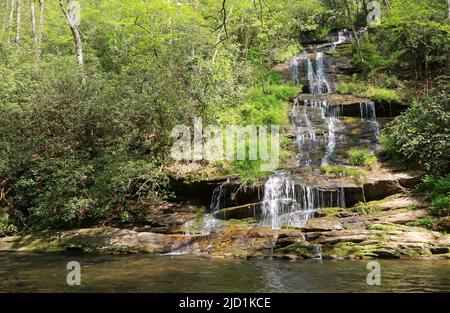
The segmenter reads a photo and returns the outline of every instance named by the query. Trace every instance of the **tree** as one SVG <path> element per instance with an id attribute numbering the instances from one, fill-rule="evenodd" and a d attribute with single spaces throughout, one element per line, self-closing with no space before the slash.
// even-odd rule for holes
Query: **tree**
<path id="1" fill-rule="evenodd" d="M 85 66 L 84 61 L 83 46 L 81 38 L 81 33 L 76 22 L 75 17 L 70 10 L 66 9 L 65 5 L 64 0 L 60 0 L 59 2 L 62 10 L 66 18 L 66 20 L 71 30 L 76 47 L 76 52 L 77 62 L 79 69 L 82 84 L 84 85 L 86 82 L 86 76 L 84 66 Z"/>
<path id="2" fill-rule="evenodd" d="M 17 0 L 17 4 L 16 19 L 16 33 L 15 42 L 17 46 L 20 46 L 20 36 L 21 18 L 21 0 Z"/>

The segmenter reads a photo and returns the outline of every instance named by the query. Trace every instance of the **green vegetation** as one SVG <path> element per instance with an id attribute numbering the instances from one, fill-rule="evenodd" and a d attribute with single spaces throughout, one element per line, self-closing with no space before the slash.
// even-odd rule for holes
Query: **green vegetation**
<path id="1" fill-rule="evenodd" d="M 283 127 L 288 126 L 290 105 L 287 100 L 299 94 L 300 90 L 300 86 L 290 86 L 277 83 L 281 78 L 277 75 L 271 74 L 271 83 L 262 87 L 253 88 L 245 98 L 244 101 L 235 107 L 225 110 L 220 119 L 221 124 L 225 127 L 227 125 L 237 125 L 247 126 L 249 125 L 266 126 L 269 132 L 271 125 L 278 125 L 283 133 Z M 258 177 L 266 175 L 268 173 L 261 170 L 261 165 L 268 161 L 245 159 L 247 160 L 236 160 L 225 166 L 230 174 L 234 174 L 238 175 L 244 180 L 250 182 L 255 181 Z M 280 161 L 282 162 L 287 156 L 291 147 L 289 139 L 281 132 L 280 143 Z M 258 142 L 251 142 L 249 138 L 246 138 L 245 142 L 237 142 L 237 145 L 245 145 L 245 149 L 248 153 L 250 146 L 259 147 Z M 214 164 L 217 166 L 224 166 L 221 164 Z M 267 139 L 270 140 L 270 135 Z"/>
<path id="2" fill-rule="evenodd" d="M 441 177 L 431 176 L 426 176 L 421 183 L 416 187 L 416 191 L 426 192 L 427 196 L 427 200 L 431 201 L 431 205 L 428 209 L 431 214 L 438 216 L 450 216 L 450 174 Z"/>
<path id="3" fill-rule="evenodd" d="M 375 201 L 374 201 L 367 203 L 363 203 L 361 202 L 356 205 L 352 208 L 350 210 L 364 215 L 369 214 L 375 213 L 383 210 L 383 208 L 378 205 L 377 205 Z"/>
<path id="4" fill-rule="evenodd" d="M 417 227 L 422 227 L 431 230 L 435 229 L 436 226 L 438 222 L 438 220 L 436 217 L 428 216 L 417 220 L 406 223 L 406 226 Z"/>
<path id="5" fill-rule="evenodd" d="M 301 86 L 280 85 L 280 75 L 272 73 L 273 66 L 304 50 L 301 44 L 324 39 L 332 30 L 365 26 L 367 13 L 363 6 L 364 1 L 292 0 L 175 1 L 107 0 L 78 0 L 81 7 L 80 25 L 71 27 L 68 0 L 36 2 L 35 19 L 29 4 L 17 1 L 0 1 L 0 12 L 0 150 L 0 233 L 7 235 L 24 229 L 28 230 L 106 225 L 113 220 L 129 221 L 144 215 L 163 201 L 172 199 L 169 183 L 172 175 L 181 174 L 183 166 L 208 169 L 200 175 L 219 172 L 223 175 L 240 174 L 243 180 L 251 181 L 262 175 L 260 161 L 211 162 L 204 160 L 176 162 L 170 155 L 176 137 L 171 133 L 175 126 L 184 125 L 191 129 L 195 120 L 200 117 L 205 125 L 279 125 L 281 129 L 281 160 L 288 158 L 290 142 L 283 129 L 288 123 L 288 100 L 299 92 Z M 384 156 L 419 165 L 439 183 L 450 170 L 450 146 L 449 133 L 450 117 L 448 79 L 449 23 L 445 16 L 446 3 L 429 0 L 408 1 L 390 0 L 391 6 L 383 6 L 382 25 L 374 26 L 351 47 L 361 74 L 350 83 L 338 85 L 338 92 L 355 94 L 384 102 L 400 100 L 400 90 L 414 79 L 420 87 L 421 98 L 404 114 L 389 125 L 383 136 Z M 433 193 L 431 186 L 429 191 L 436 214 L 448 214 L 448 191 Z M 331 175 L 359 177 L 365 174 L 364 170 L 341 166 L 330 166 L 323 169 Z M 355 151 L 351 163 L 371 167 L 375 159 L 365 152 Z M 185 173 L 186 178 L 195 179 L 197 173 Z M 252 143 L 236 142 L 248 149 Z"/>
<path id="6" fill-rule="evenodd" d="M 374 154 L 368 150 L 364 149 L 358 149 L 354 148 L 349 151 L 350 161 L 351 164 L 357 166 L 365 166 L 369 168 L 371 168 L 377 161 L 377 160 Z"/>
<path id="7" fill-rule="evenodd" d="M 399 101 L 400 97 L 397 91 L 392 89 L 377 87 L 363 83 L 352 82 L 350 83 L 340 83 L 336 88 L 336 92 L 342 94 L 349 94 L 360 97 L 368 98 L 373 100 L 377 102 L 390 102 Z"/>
<path id="8" fill-rule="evenodd" d="M 368 225 L 367 228 L 369 230 L 390 231 L 395 231 L 400 229 L 402 228 L 398 225 L 392 224 L 370 224 L 372 225 Z"/>
<path id="9" fill-rule="evenodd" d="M 380 73 L 385 77 L 396 77 L 389 82 L 394 82 L 398 79 L 414 80 L 417 86 L 424 80 L 426 90 L 432 82 L 432 78 L 445 73 L 447 66 L 450 43 L 450 25 L 446 16 L 447 5 L 445 1 L 424 0 L 410 1 L 391 1 L 391 8 L 384 8 L 380 25 L 370 25 L 370 32 L 360 40 L 363 60 L 355 54 L 354 62 L 361 66 L 368 78 L 375 77 Z"/>
<path id="10" fill-rule="evenodd" d="M 357 169 L 349 167 L 342 165 L 330 166 L 332 165 L 324 165 L 326 166 L 322 166 L 322 170 L 328 175 L 332 175 L 340 177 L 345 176 L 349 176 L 354 178 L 358 178 L 365 175 L 367 173 L 365 170 Z"/>
<path id="11" fill-rule="evenodd" d="M 450 172 L 450 136 L 450 90 L 448 85 L 440 85 L 430 92 L 430 94 L 416 102 L 403 114 L 397 118 L 384 129 L 382 138 L 383 150 L 381 156 L 392 159 L 402 160 L 402 163 L 406 165 L 417 165 L 427 172 L 438 176 Z"/>

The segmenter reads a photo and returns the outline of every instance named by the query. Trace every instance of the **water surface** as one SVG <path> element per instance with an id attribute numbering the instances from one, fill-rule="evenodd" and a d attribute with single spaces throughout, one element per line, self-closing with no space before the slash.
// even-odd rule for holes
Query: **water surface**
<path id="1" fill-rule="evenodd" d="M 0 253 L 0 292 L 413 292 L 450 292 L 450 261 L 446 260 L 380 260 L 382 277 L 381 286 L 367 286 L 366 277 L 369 271 L 366 269 L 367 261 L 357 260 L 353 261 L 311 260 L 299 261 L 214 259 L 191 256 L 165 256 L 133 255 L 119 256 L 84 254 L 58 254 L 48 253 L 44 254 Z M 78 261 L 81 265 L 81 286 L 69 287 L 66 282 L 66 266 L 69 261 Z"/>

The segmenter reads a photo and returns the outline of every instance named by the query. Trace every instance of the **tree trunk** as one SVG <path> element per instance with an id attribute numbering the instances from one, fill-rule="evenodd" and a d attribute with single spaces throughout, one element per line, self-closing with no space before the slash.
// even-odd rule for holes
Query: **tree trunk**
<path id="1" fill-rule="evenodd" d="M 32 32 L 33 38 L 35 43 L 36 55 L 37 60 L 39 55 L 38 50 L 38 42 L 36 28 L 36 24 L 35 7 L 34 0 L 31 0 L 30 3 L 31 20 Z"/>
<path id="2" fill-rule="evenodd" d="M 11 7 L 9 19 L 8 24 L 8 44 L 12 43 L 11 42 L 11 30 L 13 22 L 14 12 L 15 4 L 15 0 L 11 0 Z"/>
<path id="3" fill-rule="evenodd" d="M 223 24 L 220 30 L 219 31 L 216 42 L 216 47 L 211 60 L 211 64 L 214 64 L 218 53 L 219 47 L 219 45 L 221 41 L 221 36 L 222 32 L 226 29 L 226 25 L 228 22 L 228 20 L 231 15 L 233 11 L 233 6 L 231 6 L 231 7 L 228 14 L 223 22 Z"/>
<path id="4" fill-rule="evenodd" d="M 86 77 L 84 67 L 84 60 L 82 43 L 80 30 L 78 28 L 76 24 L 76 23 L 71 15 L 66 9 L 64 5 L 64 0 L 60 0 L 60 5 L 63 12 L 66 18 L 68 24 L 71 30 L 76 46 L 76 54 L 78 66 L 79 68 L 81 81 L 83 85 L 86 83 Z"/>
<path id="5" fill-rule="evenodd" d="M 364 58 L 360 43 L 359 38 L 355 29 L 354 23 L 352 18 L 350 8 L 348 4 L 347 0 L 344 0 L 344 3 L 348 18 L 351 25 L 353 36 L 355 39 L 356 46 L 361 62 L 365 63 L 364 62 Z"/>
<path id="6" fill-rule="evenodd" d="M 39 0 L 40 10 L 40 14 L 39 29 L 37 33 L 37 56 L 39 60 L 40 58 L 42 53 L 41 49 L 42 38 L 44 30 L 45 9 L 45 0 Z"/>
<path id="7" fill-rule="evenodd" d="M 450 0 L 447 0 L 447 18 L 450 22 Z"/>
<path id="8" fill-rule="evenodd" d="M 21 17 L 21 0 L 17 0 L 17 4 L 16 21 L 16 35 L 15 42 L 18 47 L 20 46 L 20 35 Z"/>
<path id="9" fill-rule="evenodd" d="M 4 16 L 3 19 L 2 31 L 0 37 L 0 43 L 4 42 L 3 41 L 4 35 L 6 28 L 8 17 L 7 10 L 8 12 L 9 4 L 9 0 L 6 0 L 5 3 L 4 13 L 3 16 Z"/>

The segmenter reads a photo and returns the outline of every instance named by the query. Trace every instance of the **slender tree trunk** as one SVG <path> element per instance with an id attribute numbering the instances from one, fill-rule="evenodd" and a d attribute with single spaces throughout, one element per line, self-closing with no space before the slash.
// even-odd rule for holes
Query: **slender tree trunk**
<path id="1" fill-rule="evenodd" d="M 354 23 L 352 18 L 350 8 L 347 0 L 344 0 L 344 3 L 348 18 L 351 25 L 353 36 L 355 39 L 356 46 L 361 62 L 364 62 L 364 58 L 360 43 L 359 38 L 355 29 Z"/>
<path id="2" fill-rule="evenodd" d="M 447 0 L 447 18 L 450 22 L 450 0 Z"/>
<path id="3" fill-rule="evenodd" d="M 366 16 L 370 15 L 369 14 L 369 12 L 367 8 L 367 2 L 366 0 L 362 0 L 362 5 Z"/>
<path id="4" fill-rule="evenodd" d="M 4 42 L 3 41 L 4 35 L 5 32 L 8 19 L 8 14 L 7 14 L 9 6 L 9 0 L 5 0 L 4 16 L 3 20 L 2 31 L 0 37 L 0 43 Z"/>
<path id="5" fill-rule="evenodd" d="M 226 23 L 228 23 L 228 20 L 231 15 L 233 11 L 233 6 L 231 6 L 231 7 L 228 14 L 223 22 L 223 24 L 220 30 L 219 31 L 216 42 L 216 48 L 215 48 L 211 62 L 211 64 L 214 64 L 218 53 L 219 47 L 219 45 L 221 41 L 221 37 L 222 33 L 226 28 Z"/>
<path id="6" fill-rule="evenodd" d="M 66 18 L 68 24 L 70 28 L 75 42 L 76 48 L 76 54 L 78 66 L 79 68 L 81 81 L 83 85 L 86 83 L 86 77 L 84 67 L 84 59 L 82 43 L 80 30 L 78 28 L 76 24 L 76 23 L 71 15 L 66 9 L 64 4 L 64 0 L 60 0 L 60 5 L 63 12 Z"/>
<path id="7" fill-rule="evenodd" d="M 35 7 L 34 0 L 31 0 L 30 3 L 31 21 L 32 30 L 33 38 L 35 43 L 36 55 L 37 60 L 38 58 L 38 41 L 36 28 L 36 24 Z"/>
<path id="8" fill-rule="evenodd" d="M 38 59 L 40 59 L 42 52 L 41 43 L 42 45 L 42 38 L 44 30 L 45 9 L 45 0 L 39 0 L 40 10 L 39 24 L 39 28 L 37 34 L 37 45 L 36 49 L 37 51 L 37 55 Z"/>
<path id="9" fill-rule="evenodd" d="M 11 0 L 11 8 L 9 17 L 8 26 L 8 44 L 12 43 L 11 42 L 11 30 L 13 22 L 14 12 L 15 4 L 15 0 Z"/>
<path id="10" fill-rule="evenodd" d="M 17 0 L 17 4 L 16 19 L 16 33 L 15 42 L 18 47 L 20 46 L 20 35 L 21 17 L 21 0 Z"/>

